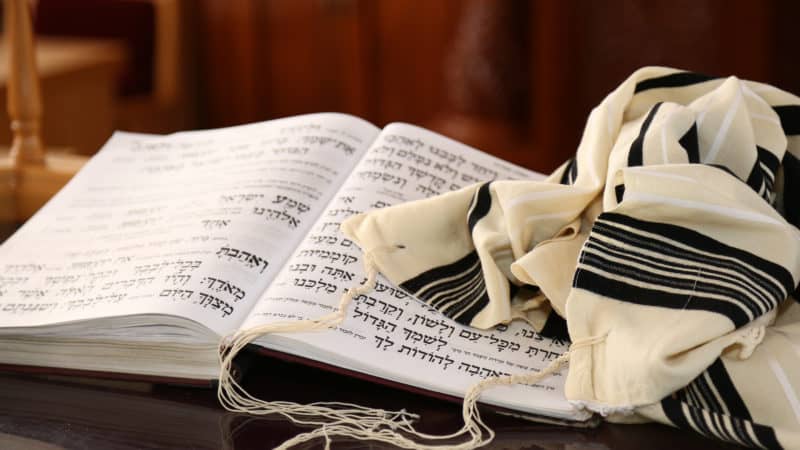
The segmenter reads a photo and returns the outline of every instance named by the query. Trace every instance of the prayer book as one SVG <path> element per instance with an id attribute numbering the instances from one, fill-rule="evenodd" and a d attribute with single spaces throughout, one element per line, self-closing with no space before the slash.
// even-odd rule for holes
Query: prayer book
<path id="1" fill-rule="evenodd" d="M 345 290 L 363 281 L 362 251 L 339 231 L 341 222 L 354 214 L 406 201 L 426 198 L 490 179 L 538 179 L 542 176 L 419 127 L 397 122 L 380 129 L 361 119 L 343 114 L 322 113 L 214 130 L 184 132 L 163 136 L 118 132 L 57 195 L 0 247 L 0 364 L 44 371 L 64 370 L 116 374 L 122 376 L 208 382 L 219 378 L 219 341 L 230 333 L 273 322 L 312 319 L 333 312 Z M 257 353 L 280 355 L 358 376 L 450 397 L 462 397 L 469 387 L 487 377 L 541 370 L 566 350 L 569 343 L 544 337 L 520 320 L 483 331 L 458 324 L 380 276 L 374 290 L 355 298 L 342 325 L 322 331 L 269 334 L 257 339 L 251 347 Z M 481 402 L 518 413 L 570 421 L 586 421 L 589 413 L 577 411 L 563 396 L 564 374 L 556 374 L 537 384 L 495 388 L 482 395 Z"/>

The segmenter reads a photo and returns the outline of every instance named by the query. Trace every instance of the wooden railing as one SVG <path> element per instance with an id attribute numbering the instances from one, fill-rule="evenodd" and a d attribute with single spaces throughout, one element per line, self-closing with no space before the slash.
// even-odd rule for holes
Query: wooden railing
<path id="1" fill-rule="evenodd" d="M 30 6 L 27 0 L 4 0 L 5 36 L 9 59 L 8 94 L 8 109 L 13 137 L 8 153 L 0 155 L 0 222 L 22 222 L 32 215 L 74 175 L 86 161 L 86 157 L 64 154 L 47 154 L 41 135 L 41 126 L 43 114 L 41 93 L 36 64 L 36 56 L 31 21 Z"/>

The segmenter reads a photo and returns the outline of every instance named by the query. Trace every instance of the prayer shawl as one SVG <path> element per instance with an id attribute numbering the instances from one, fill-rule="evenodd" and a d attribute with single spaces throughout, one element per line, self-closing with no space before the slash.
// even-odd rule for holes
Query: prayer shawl
<path id="1" fill-rule="evenodd" d="M 544 181 L 495 181 L 353 217 L 343 224 L 344 232 L 361 246 L 385 276 L 456 321 L 482 329 L 524 318 L 544 335 L 568 335 L 572 342 L 565 396 L 575 405 L 595 411 L 614 421 L 657 421 L 749 447 L 800 448 L 800 308 L 797 288 L 800 272 L 800 99 L 773 87 L 732 77 L 725 79 L 652 66 L 635 72 L 591 112 L 577 154 Z"/>

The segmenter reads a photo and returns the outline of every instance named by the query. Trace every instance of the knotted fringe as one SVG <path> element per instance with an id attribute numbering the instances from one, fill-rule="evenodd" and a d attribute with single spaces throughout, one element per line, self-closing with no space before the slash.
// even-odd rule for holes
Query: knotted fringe
<path id="1" fill-rule="evenodd" d="M 218 396 L 220 402 L 228 411 L 260 415 L 278 414 L 299 425 L 317 427 L 312 431 L 300 434 L 280 445 L 277 449 L 287 449 L 298 444 L 318 438 L 325 438 L 325 450 L 330 449 L 331 437 L 344 437 L 359 440 L 384 442 L 402 448 L 418 450 L 446 449 L 457 450 L 470 450 L 486 445 L 493 440 L 495 433 L 482 421 L 476 402 L 483 391 L 498 385 L 533 384 L 559 370 L 569 359 L 570 351 L 566 352 L 541 371 L 509 376 L 487 378 L 473 385 L 466 393 L 462 407 L 463 427 L 454 433 L 446 435 L 431 435 L 417 431 L 411 423 L 420 417 L 405 411 L 389 411 L 340 402 L 318 402 L 305 405 L 283 401 L 266 401 L 253 397 L 232 377 L 231 370 L 234 356 L 247 345 L 259 337 L 271 333 L 303 332 L 328 329 L 336 326 L 344 320 L 347 308 L 356 296 L 370 292 L 376 284 L 377 269 L 372 252 L 366 252 L 363 259 L 368 278 L 359 287 L 351 287 L 342 297 L 336 311 L 322 317 L 311 320 L 272 323 L 237 332 L 228 338 L 222 340 L 219 349 L 220 370 Z M 458 438 L 469 435 L 469 440 L 456 444 L 434 442 Z M 597 339 L 591 339 L 578 345 L 591 345 Z"/>

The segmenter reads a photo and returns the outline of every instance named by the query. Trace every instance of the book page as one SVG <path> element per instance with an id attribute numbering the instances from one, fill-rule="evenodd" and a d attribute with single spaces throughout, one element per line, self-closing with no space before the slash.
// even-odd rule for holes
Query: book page
<path id="1" fill-rule="evenodd" d="M 567 343 L 541 337 L 528 325 L 520 321 L 484 331 L 460 325 L 427 305 L 413 298 L 380 276 L 374 291 L 360 296 L 349 306 L 347 319 L 333 331 L 268 335 L 256 341 L 260 345 L 439 392 L 460 396 L 473 384 L 486 377 L 527 372 L 545 367 L 567 349 Z M 340 233 L 339 224 L 348 216 L 372 209 L 436 195 L 481 181 L 496 179 L 542 179 L 540 175 L 512 165 L 436 134 L 408 125 L 394 124 L 385 128 L 273 284 L 267 291 L 243 326 L 247 328 L 274 321 L 295 320 L 319 317 L 334 310 L 344 291 L 365 279 L 360 249 Z M 493 389 L 481 399 L 493 404 L 573 419 L 573 409 L 563 397 L 563 375 L 557 374 L 536 385 Z"/>
<path id="2" fill-rule="evenodd" d="M 70 183 L 0 248 L 0 327 L 31 326 L 95 318 L 140 314 L 171 314 L 195 320 L 221 335 L 236 329 L 378 133 L 378 129 L 360 119 L 340 114 L 316 114 L 223 129 L 161 136 L 117 133 Z"/>

